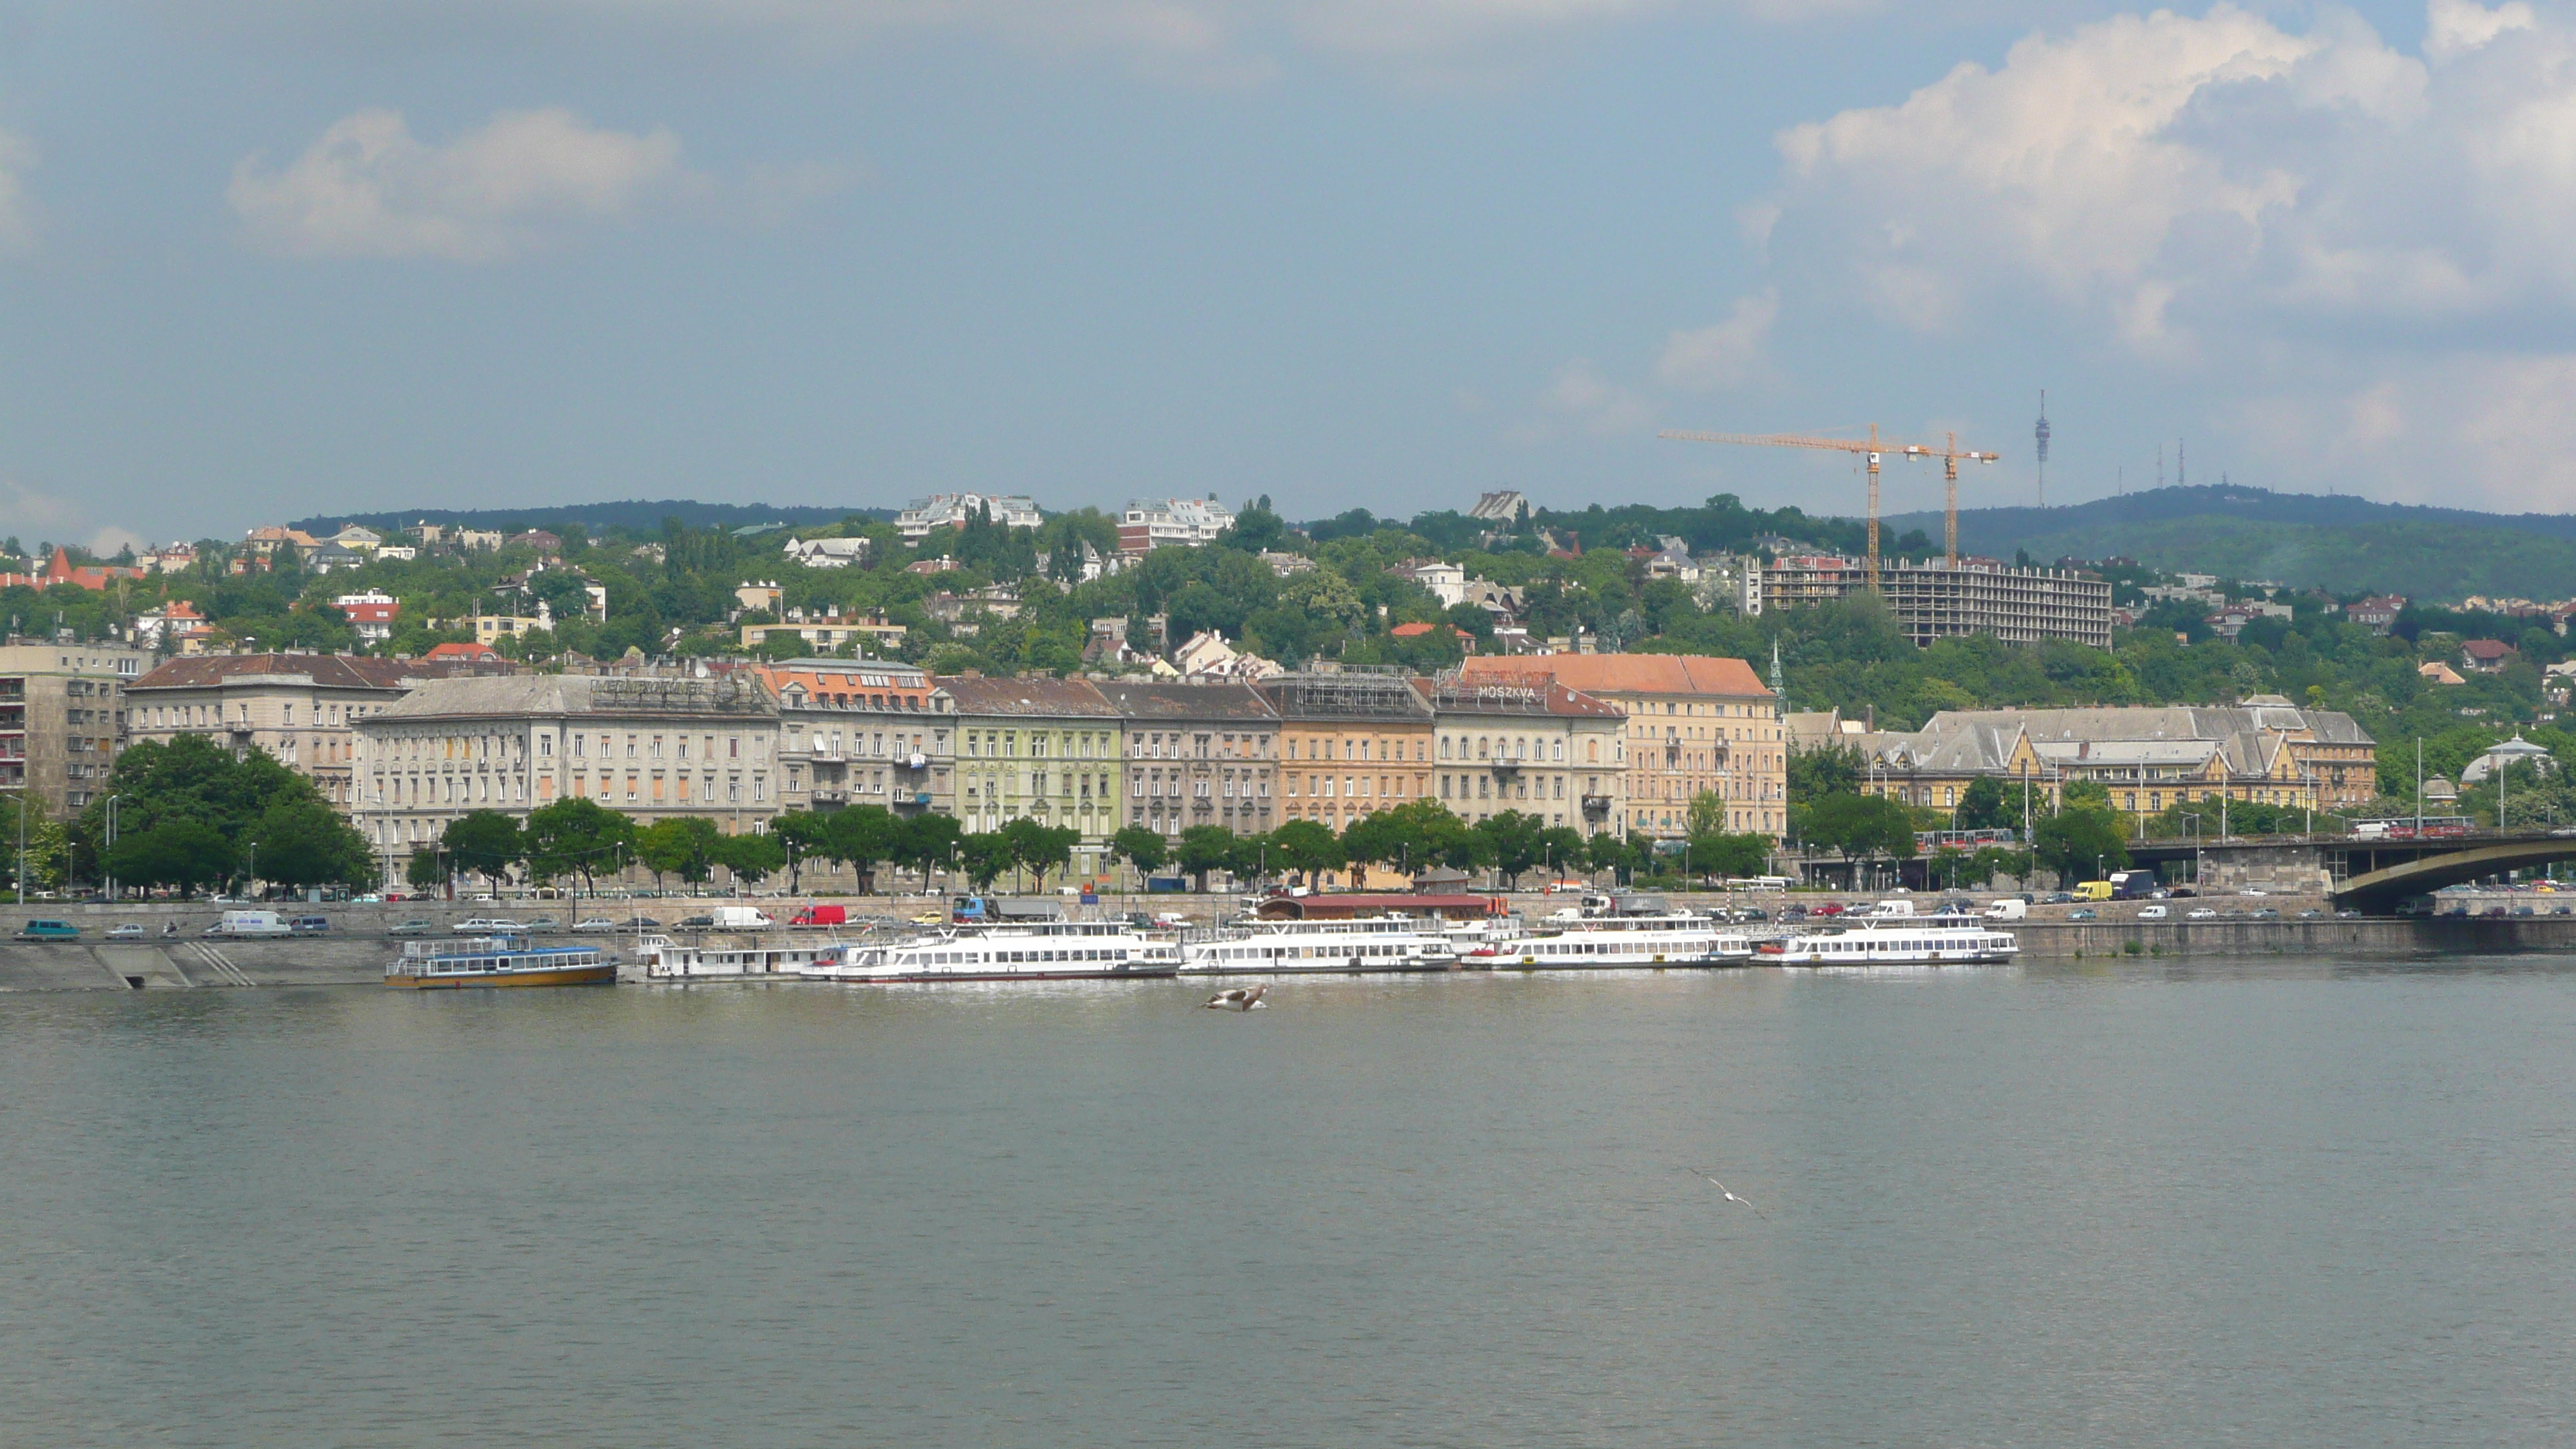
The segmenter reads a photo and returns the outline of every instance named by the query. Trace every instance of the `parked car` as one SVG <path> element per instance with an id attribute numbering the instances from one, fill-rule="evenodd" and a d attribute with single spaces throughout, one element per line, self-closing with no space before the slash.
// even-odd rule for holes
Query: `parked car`
<path id="1" fill-rule="evenodd" d="M 1742 923 L 1769 921 L 1768 913 L 1763 909 L 1756 906 L 1738 909 L 1734 914 L 1735 921 Z"/>
<path id="2" fill-rule="evenodd" d="M 144 927 L 137 923 L 127 922 L 110 927 L 105 933 L 105 940 L 136 940 L 145 939 L 146 934 Z"/>
<path id="3" fill-rule="evenodd" d="M 1836 901 L 1827 901 L 1811 908 L 1810 914 L 1823 917 L 1837 917 L 1846 913 L 1847 908 L 1844 903 Z"/>
<path id="4" fill-rule="evenodd" d="M 2190 920 L 2203 920 L 2214 919 L 2218 914 L 2215 909 L 2207 907 L 2198 907 L 2186 912 L 2186 918 Z"/>
<path id="5" fill-rule="evenodd" d="M 1807 919 L 1808 911 L 1804 905 L 1792 903 L 1783 907 L 1778 919 L 1784 923 L 1802 922 Z"/>
<path id="6" fill-rule="evenodd" d="M 663 929 L 663 923 L 656 918 L 645 916 L 638 916 L 625 923 L 625 927 L 639 932 Z"/>
<path id="7" fill-rule="evenodd" d="M 2281 914 L 2277 909 L 2269 908 L 2263 908 L 2251 912 L 2249 918 L 2255 920 L 2281 920 Z"/>
<path id="8" fill-rule="evenodd" d="M 425 918 L 410 918 L 388 928 L 386 934 L 390 936 L 407 936 L 426 935 L 436 931 L 436 922 Z"/>
<path id="9" fill-rule="evenodd" d="M 552 932 L 560 929 L 560 924 L 555 917 L 539 915 L 518 923 L 519 929 L 529 932 Z"/>
<path id="10" fill-rule="evenodd" d="M 2335 912 L 2335 919 L 2349 920 L 2361 918 L 2362 914 L 2359 910 L 2347 908 Z"/>
<path id="11" fill-rule="evenodd" d="M 291 934 L 321 934 L 329 932 L 331 922 L 327 916 L 309 915 L 292 918 L 289 923 Z"/>
<path id="12" fill-rule="evenodd" d="M 570 929 L 576 933 L 613 932 L 619 929 L 619 923 L 611 918 L 601 917 L 592 917 L 577 921 Z"/>
<path id="13" fill-rule="evenodd" d="M 77 940 L 80 936 L 79 927 L 67 921 L 58 919 L 30 919 L 14 938 L 21 940 Z"/>
<path id="14" fill-rule="evenodd" d="M 489 934 L 520 930 L 520 924 L 513 919 L 490 917 L 470 917 L 454 922 L 449 928 L 451 933 L 460 935 Z"/>
<path id="15" fill-rule="evenodd" d="M 714 916 L 707 914 L 700 914 L 681 919 L 678 923 L 680 929 L 711 929 L 715 924 Z"/>
<path id="16" fill-rule="evenodd" d="M 2321 909 L 2310 908 L 2301 910 L 2297 914 L 2296 919 L 2305 920 L 2325 919 L 2327 913 Z"/>
<path id="17" fill-rule="evenodd" d="M 2065 919 L 2072 921 L 2088 921 L 2098 919 L 2098 912 L 2090 907 L 2076 909 L 2069 912 Z"/>
<path id="18" fill-rule="evenodd" d="M 2159 921 L 2167 919 L 2170 913 L 2169 907 L 2158 904 L 2142 907 L 2135 918 L 2141 921 Z"/>
<path id="19" fill-rule="evenodd" d="M 2072 893 L 2060 891 L 2050 893 L 2040 898 L 2037 903 L 2047 905 L 2070 904 L 2075 903 L 2076 898 Z"/>

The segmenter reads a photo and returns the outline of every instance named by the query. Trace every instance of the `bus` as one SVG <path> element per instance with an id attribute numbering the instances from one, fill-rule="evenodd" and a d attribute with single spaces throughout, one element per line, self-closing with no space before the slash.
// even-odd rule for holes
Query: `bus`
<path id="1" fill-rule="evenodd" d="M 1725 882 L 1724 889 L 1729 891 L 1784 892 L 1791 888 L 1790 878 L 1777 876 L 1758 876 L 1742 878 L 1732 878 Z"/>
<path id="2" fill-rule="evenodd" d="M 1918 853 L 1928 853 L 1945 848 L 1971 852 L 1986 847 L 2010 847 L 2017 844 L 2018 832 L 2007 827 L 1969 830 L 1936 830 L 1915 832 Z"/>
<path id="3" fill-rule="evenodd" d="M 2459 837 L 2470 834 L 2474 822 L 2466 816 L 2428 816 L 2420 817 L 2406 816 L 2396 818 L 2353 821 L 2350 833 L 2359 838 L 2398 840 Z"/>

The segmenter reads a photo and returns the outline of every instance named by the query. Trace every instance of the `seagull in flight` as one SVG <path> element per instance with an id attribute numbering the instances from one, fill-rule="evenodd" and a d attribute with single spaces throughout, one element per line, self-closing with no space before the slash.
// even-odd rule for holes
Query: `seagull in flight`
<path id="1" fill-rule="evenodd" d="M 1731 1191 L 1722 1182 L 1700 1169 L 1688 1169 L 1718 1187 L 1724 1200 L 1744 1207 L 1767 1221 L 1767 1215 L 1754 1205 Z"/>
<path id="2" fill-rule="evenodd" d="M 1257 1009 L 1266 1009 L 1266 1003 L 1261 999 L 1266 992 L 1267 982 L 1245 988 L 1234 988 L 1218 992 L 1205 1003 L 1205 1009 L 1226 1010 L 1245 1012 Z"/>

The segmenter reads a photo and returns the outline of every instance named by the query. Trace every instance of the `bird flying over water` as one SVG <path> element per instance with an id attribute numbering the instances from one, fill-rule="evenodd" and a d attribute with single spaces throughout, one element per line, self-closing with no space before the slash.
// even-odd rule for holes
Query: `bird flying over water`
<path id="1" fill-rule="evenodd" d="M 1718 1187 L 1724 1200 L 1744 1207 L 1767 1220 L 1767 1215 L 1754 1205 L 1731 1191 L 1722 1182 L 1700 1169 L 1688 1169 Z"/>
<path id="2" fill-rule="evenodd" d="M 1218 992 L 1205 1003 L 1205 1008 L 1246 1012 L 1256 1009 L 1266 1009 L 1266 1003 L 1261 999 L 1267 988 L 1267 982 L 1246 988 L 1234 988 Z"/>

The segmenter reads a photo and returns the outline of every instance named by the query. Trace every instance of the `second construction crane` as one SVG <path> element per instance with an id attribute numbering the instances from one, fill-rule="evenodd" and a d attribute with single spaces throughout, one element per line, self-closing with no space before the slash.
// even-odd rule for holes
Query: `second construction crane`
<path id="1" fill-rule="evenodd" d="M 1866 439 L 1833 438 L 1792 434 L 1732 434 L 1667 430 L 1658 435 L 1666 439 L 1746 445 L 1831 450 L 1865 455 L 1868 486 L 1866 582 L 1871 589 L 1878 587 L 1880 568 L 1879 527 L 1880 501 L 1880 465 L 1882 454 L 1890 452 L 1914 459 L 1940 458 L 1945 463 L 1945 555 L 1950 566 L 1957 566 L 1957 463 L 1962 459 L 1984 463 L 1999 461 L 2001 454 L 1957 449 L 1955 433 L 1947 434 L 1941 447 L 1881 441 L 1876 424 L 1871 424 Z"/>

